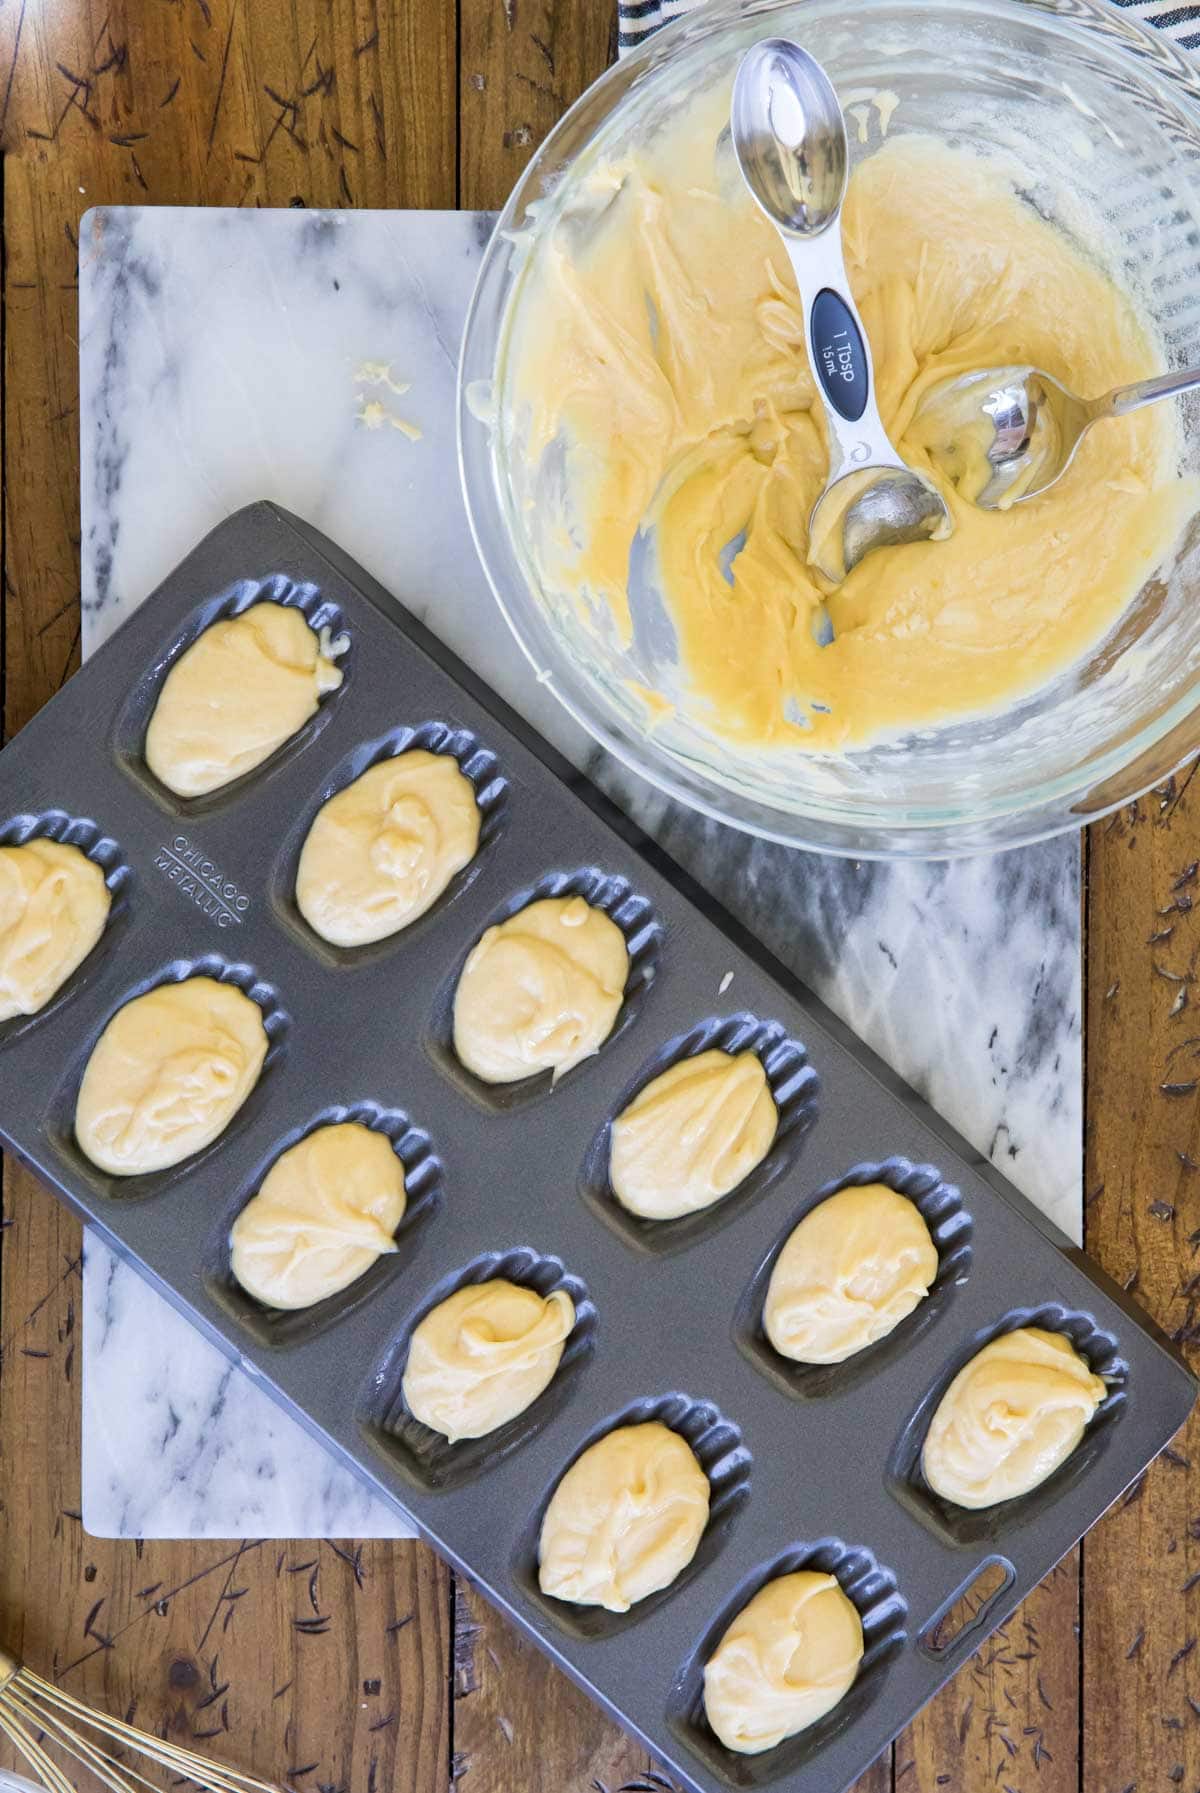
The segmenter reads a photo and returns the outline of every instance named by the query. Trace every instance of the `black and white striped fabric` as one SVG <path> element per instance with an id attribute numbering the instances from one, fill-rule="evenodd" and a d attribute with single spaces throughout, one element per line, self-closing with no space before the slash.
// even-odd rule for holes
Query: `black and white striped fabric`
<path id="1" fill-rule="evenodd" d="M 625 55 L 662 26 L 692 11 L 702 0 L 618 0 L 618 55 Z"/>
<path id="2" fill-rule="evenodd" d="M 620 54 L 628 53 L 659 28 L 693 10 L 702 0 L 618 0 L 619 33 L 618 48 Z M 1166 35 L 1183 48 L 1189 50 L 1200 49 L 1200 4 L 1182 5 L 1169 0 L 1112 0 L 1125 12 L 1164 31 Z"/>

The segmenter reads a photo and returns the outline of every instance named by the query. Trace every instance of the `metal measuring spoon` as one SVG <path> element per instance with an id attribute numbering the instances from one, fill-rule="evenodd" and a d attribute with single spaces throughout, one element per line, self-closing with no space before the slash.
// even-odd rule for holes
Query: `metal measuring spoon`
<path id="1" fill-rule="evenodd" d="M 842 252 L 840 214 L 848 177 L 847 141 L 842 111 L 832 84 L 817 61 L 791 40 L 776 38 L 757 42 L 743 57 L 734 82 L 731 111 L 732 140 L 741 172 L 755 200 L 781 234 L 801 295 L 806 341 L 828 421 L 830 460 L 828 480 L 810 518 L 810 559 L 828 578 L 840 582 L 858 561 L 876 548 L 949 535 L 953 526 L 946 504 L 932 484 L 903 463 L 887 436 L 875 403 L 869 346 L 850 293 Z"/>
<path id="2" fill-rule="evenodd" d="M 985 509 L 1003 509 L 1042 493 L 1065 473 L 1085 432 L 1100 419 L 1122 416 L 1154 402 L 1200 387 L 1200 367 L 1193 367 L 1117 388 L 1092 401 L 1081 400 L 1045 372 L 1025 365 L 982 370 L 938 383 L 924 396 L 914 415 L 912 434 L 923 442 L 968 499 Z"/>

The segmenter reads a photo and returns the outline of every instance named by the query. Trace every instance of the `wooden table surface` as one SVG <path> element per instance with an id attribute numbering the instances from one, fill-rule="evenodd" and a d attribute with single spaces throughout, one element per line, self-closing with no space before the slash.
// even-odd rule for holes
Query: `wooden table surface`
<path id="1" fill-rule="evenodd" d="M 614 53 L 612 0 L 118 0 L 0 0 L 0 148 L 3 152 L 4 731 L 11 736 L 76 668 L 80 641 L 75 229 L 92 203 L 496 208 L 545 132 Z M 0 1232 L 0 1638 L 76 1694 L 309 1793 L 438 1793 L 458 1779 L 473 1793 L 601 1793 L 666 1787 L 646 1758 L 421 1544 L 107 1542 L 86 1537 L 79 1519 L 79 1227 L 23 1170 L 4 1164 Z M 1200 1790 L 1200 1443 L 1185 1434 L 863 1779 L 863 1793 L 1140 1793 Z M 1200 1026 L 1196 1032 L 1200 805 L 1188 771 L 1086 836 L 1086 1248 L 1176 1336 L 1191 1342 L 1200 1287 Z"/>

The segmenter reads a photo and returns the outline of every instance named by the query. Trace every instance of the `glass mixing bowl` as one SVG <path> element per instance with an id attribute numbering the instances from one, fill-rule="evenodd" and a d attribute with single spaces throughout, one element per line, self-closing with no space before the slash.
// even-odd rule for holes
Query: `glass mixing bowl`
<path id="1" fill-rule="evenodd" d="M 1178 551 L 1088 657 L 1013 706 L 844 754 L 753 750 L 719 740 L 683 710 L 654 718 L 636 691 L 647 676 L 635 642 L 625 651 L 613 632 L 593 626 L 540 575 L 534 535 L 545 492 L 532 485 L 506 395 L 511 334 L 550 230 L 577 199 L 591 169 L 660 127 L 697 89 L 732 73 L 745 46 L 765 34 L 798 37 L 824 64 L 840 92 L 886 90 L 900 97 L 888 134 L 919 131 L 958 145 L 1019 155 L 1029 177 L 1023 197 L 1108 267 L 1158 333 L 1169 367 L 1200 360 L 1200 79 L 1172 43 L 1100 0 L 766 0 L 713 0 L 607 72 L 559 123 L 512 192 L 487 250 L 466 326 L 460 371 L 459 450 L 466 502 L 481 558 L 500 606 L 540 678 L 595 738 L 654 785 L 715 818 L 784 843 L 863 857 L 947 856 L 1031 841 L 1084 823 L 1164 780 L 1200 742 L 1200 514 L 1193 515 Z M 1200 472 L 1200 402 L 1181 401 L 1183 471 Z"/>

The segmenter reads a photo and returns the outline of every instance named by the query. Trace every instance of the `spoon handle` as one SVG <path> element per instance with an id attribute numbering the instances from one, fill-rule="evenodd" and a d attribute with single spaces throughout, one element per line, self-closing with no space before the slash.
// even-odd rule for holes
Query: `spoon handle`
<path id="1" fill-rule="evenodd" d="M 842 252 L 840 212 L 820 234 L 804 240 L 789 234 L 782 236 L 800 291 L 806 343 L 829 427 L 829 483 L 845 472 L 866 466 L 903 466 L 885 431 L 875 402 L 873 368 L 868 340 L 852 298 Z"/>
<path id="2" fill-rule="evenodd" d="M 1120 416 L 1162 399 L 1174 396 L 1200 387 L 1200 367 L 1194 366 L 1117 388 L 1093 403 L 1093 417 Z"/>

